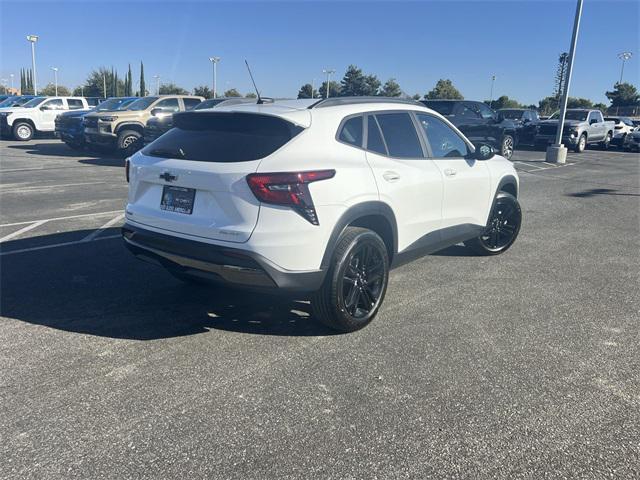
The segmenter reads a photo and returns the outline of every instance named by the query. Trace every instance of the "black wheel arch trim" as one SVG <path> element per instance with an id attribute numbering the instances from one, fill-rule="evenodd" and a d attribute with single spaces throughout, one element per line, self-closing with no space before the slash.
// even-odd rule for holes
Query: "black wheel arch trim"
<path id="1" fill-rule="evenodd" d="M 145 125 L 140 122 L 126 122 L 128 123 L 123 123 L 118 125 L 113 133 L 118 134 L 127 129 L 136 130 L 140 129 L 139 133 L 144 134 Z"/>
<path id="2" fill-rule="evenodd" d="M 320 269 L 326 272 L 328 269 L 339 238 L 343 231 L 350 225 L 362 218 L 372 216 L 380 216 L 384 218 L 390 226 L 392 235 L 392 245 L 389 253 L 390 261 L 397 252 L 398 240 L 397 222 L 394 213 L 389 205 L 380 201 L 367 201 L 353 206 L 349 208 L 344 212 L 336 223 L 332 231 L 323 256 Z"/>
<path id="3" fill-rule="evenodd" d="M 517 180 L 515 176 L 510 174 L 506 174 L 508 175 L 503 176 L 499 182 L 494 196 L 494 202 L 495 200 L 495 196 L 501 191 L 505 191 L 504 188 L 507 185 L 512 185 L 515 192 L 514 197 L 518 198 L 519 193 L 518 184 Z"/>

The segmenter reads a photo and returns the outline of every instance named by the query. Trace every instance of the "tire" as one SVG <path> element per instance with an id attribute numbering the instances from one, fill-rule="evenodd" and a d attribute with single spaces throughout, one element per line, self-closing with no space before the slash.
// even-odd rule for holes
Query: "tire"
<path id="1" fill-rule="evenodd" d="M 498 192 L 484 233 L 478 237 L 464 242 L 465 246 L 471 249 L 477 254 L 486 256 L 501 254 L 510 248 L 517 238 L 520 230 L 522 219 L 522 214 L 520 205 L 516 197 L 506 192 Z"/>
<path id="2" fill-rule="evenodd" d="M 500 155 L 509 160 L 513 155 L 515 147 L 514 137 L 510 135 L 504 135 L 501 142 L 500 149 Z"/>
<path id="3" fill-rule="evenodd" d="M 612 136 L 611 132 L 608 132 L 604 140 L 600 144 L 600 146 L 602 150 L 608 150 L 611 144 Z"/>
<path id="4" fill-rule="evenodd" d="M 117 143 L 117 148 L 120 153 L 124 156 L 130 156 L 143 147 L 142 135 L 138 132 L 134 130 L 124 130 L 118 134 Z"/>
<path id="5" fill-rule="evenodd" d="M 587 138 L 586 134 L 583 133 L 576 144 L 573 148 L 574 152 L 578 153 L 582 153 L 585 149 L 587 144 Z"/>
<path id="6" fill-rule="evenodd" d="M 347 227 L 341 235 L 334 251 L 329 269 L 323 285 L 311 298 L 311 304 L 315 318 L 330 328 L 343 332 L 351 332 L 361 329 L 374 319 L 385 296 L 389 275 L 389 258 L 387 248 L 380 236 L 372 230 L 356 227 Z"/>
<path id="7" fill-rule="evenodd" d="M 27 141 L 32 139 L 35 132 L 33 127 L 30 123 L 26 122 L 18 122 L 13 125 L 12 131 L 14 139 L 21 141 Z"/>

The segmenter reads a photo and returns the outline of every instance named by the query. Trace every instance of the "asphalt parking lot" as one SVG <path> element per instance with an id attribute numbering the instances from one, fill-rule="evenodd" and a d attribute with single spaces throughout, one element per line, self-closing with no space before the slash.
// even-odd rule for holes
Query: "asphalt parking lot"
<path id="1" fill-rule="evenodd" d="M 136 260 L 123 248 L 118 233 L 126 191 L 122 160 L 73 153 L 55 139 L 36 139 L 27 143 L 0 141 L 0 251 L 1 283 L 0 358 L 0 477 L 17 479 L 348 478 L 640 478 L 640 239 L 640 157 L 635 153 L 591 151 L 570 155 L 564 166 L 545 164 L 543 151 L 518 151 L 513 161 L 520 172 L 524 225 L 512 250 L 496 258 L 480 258 L 458 245 L 394 270 L 382 312 L 372 325 L 354 334 L 337 335 L 313 322 L 306 303 L 184 285 L 156 267 Z"/>

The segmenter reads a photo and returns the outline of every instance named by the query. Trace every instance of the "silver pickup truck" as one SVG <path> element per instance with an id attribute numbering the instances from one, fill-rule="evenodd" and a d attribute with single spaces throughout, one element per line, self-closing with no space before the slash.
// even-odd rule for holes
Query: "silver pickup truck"
<path id="1" fill-rule="evenodd" d="M 579 109 L 568 109 L 566 113 L 562 141 L 564 145 L 578 153 L 582 152 L 588 144 L 593 144 L 598 143 L 604 149 L 608 148 L 613 137 L 615 122 L 609 121 L 605 121 L 602 114 L 599 110 Z M 557 112 L 547 120 L 541 121 L 538 125 L 535 140 L 535 144 L 540 145 L 554 143 L 558 126 L 559 112 Z"/>

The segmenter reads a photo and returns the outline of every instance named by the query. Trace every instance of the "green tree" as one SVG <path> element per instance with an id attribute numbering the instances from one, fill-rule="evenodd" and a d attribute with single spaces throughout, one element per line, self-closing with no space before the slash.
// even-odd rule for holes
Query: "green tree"
<path id="1" fill-rule="evenodd" d="M 538 110 L 541 115 L 549 115 L 558 110 L 558 99 L 554 96 L 549 96 L 540 100 L 538 104 Z"/>
<path id="2" fill-rule="evenodd" d="M 457 99 L 462 100 L 464 98 L 460 92 L 455 87 L 450 79 L 440 79 L 432 90 L 425 94 L 424 98 L 432 100 L 437 99 Z"/>
<path id="3" fill-rule="evenodd" d="M 20 71 L 20 90 L 23 94 L 26 89 L 26 87 L 25 78 L 24 69 L 21 68 Z"/>
<path id="4" fill-rule="evenodd" d="M 242 97 L 242 96 L 235 88 L 231 88 L 231 89 L 225 91 L 223 96 L 228 98 L 231 97 Z"/>
<path id="5" fill-rule="evenodd" d="M 302 86 L 299 90 L 297 98 L 299 99 L 303 99 L 314 98 L 317 96 L 317 91 L 313 88 L 311 84 L 307 83 Z"/>
<path id="6" fill-rule="evenodd" d="M 608 107 L 603 103 L 595 103 L 592 108 L 600 110 L 603 114 L 606 114 Z"/>
<path id="7" fill-rule="evenodd" d="M 257 95 L 255 93 L 251 92 L 250 92 L 246 94 L 245 93 L 245 98 L 257 98 Z"/>
<path id="8" fill-rule="evenodd" d="M 194 90 L 194 95 L 199 96 L 201 96 L 207 99 L 213 98 L 212 92 L 209 88 L 209 87 L 205 85 L 200 85 L 202 86 L 195 87 Z"/>
<path id="9" fill-rule="evenodd" d="M 176 85 L 177 84 L 171 83 L 164 83 L 160 85 L 159 92 L 162 95 L 172 94 L 173 95 L 189 95 L 189 92 L 185 89 Z"/>
<path id="10" fill-rule="evenodd" d="M 400 86 L 394 78 L 390 78 L 390 79 L 386 81 L 381 90 L 380 95 L 388 97 L 400 97 L 402 94 L 402 90 Z"/>
<path id="11" fill-rule="evenodd" d="M 50 96 L 56 96 L 56 91 L 54 83 L 49 83 L 43 88 L 39 91 L 39 95 Z M 69 96 L 71 95 L 70 91 L 67 87 L 62 85 L 58 85 L 58 91 L 57 95 L 62 96 Z"/>
<path id="12" fill-rule="evenodd" d="M 593 108 L 593 103 L 590 99 L 581 98 L 569 97 L 567 100 L 567 108 Z"/>
<path id="13" fill-rule="evenodd" d="M 105 96 L 105 84 L 106 86 L 106 96 L 115 96 L 113 92 L 116 92 L 116 82 L 117 84 L 117 91 L 121 92 L 124 91 L 124 82 L 117 79 L 115 72 L 104 67 L 100 67 L 90 73 L 84 83 L 84 95 L 88 97 L 101 97 Z"/>
<path id="14" fill-rule="evenodd" d="M 341 96 L 362 96 L 367 89 L 366 83 L 366 79 L 361 69 L 360 69 L 354 65 L 350 65 L 347 69 L 343 78 L 341 81 Z"/>
<path id="15" fill-rule="evenodd" d="M 566 81 L 566 77 L 568 69 L 569 54 L 566 52 L 564 52 L 559 55 L 555 78 L 555 82 L 554 95 L 557 100 L 557 103 L 559 103 L 564 91 Z"/>
<path id="16" fill-rule="evenodd" d="M 128 71 L 127 74 L 125 78 L 125 85 L 124 96 L 132 96 L 133 94 L 133 88 L 132 75 L 131 66 L 129 63 L 128 67 Z"/>
<path id="17" fill-rule="evenodd" d="M 605 94 L 610 101 L 612 107 L 633 106 L 640 105 L 640 96 L 636 87 L 629 83 L 624 82 L 622 83 L 615 83 L 613 91 L 607 91 Z"/>
<path id="18" fill-rule="evenodd" d="M 508 97 L 508 96 L 504 95 L 492 101 L 486 99 L 484 103 L 488 105 L 494 109 L 497 110 L 505 108 L 520 108 L 524 107 L 517 101 Z"/>
<path id="19" fill-rule="evenodd" d="M 137 96 L 141 97 L 146 96 L 147 90 L 146 92 L 146 87 L 144 75 L 144 67 L 142 61 L 140 63 L 140 73 L 139 90 Z"/>
<path id="20" fill-rule="evenodd" d="M 414 100 L 419 101 L 422 97 L 419 93 L 415 93 L 417 94 L 414 94 L 411 98 Z"/>
<path id="21" fill-rule="evenodd" d="M 298 90 L 298 98 L 313 98 L 317 93 L 313 88 L 310 83 L 305 83 L 304 85 L 300 87 L 300 90 Z"/>
<path id="22" fill-rule="evenodd" d="M 335 81 L 330 81 L 329 88 L 329 97 L 336 97 L 341 95 L 341 91 L 340 84 Z M 319 98 L 326 98 L 327 89 L 327 85 L 325 80 L 321 85 L 317 93 Z"/>

